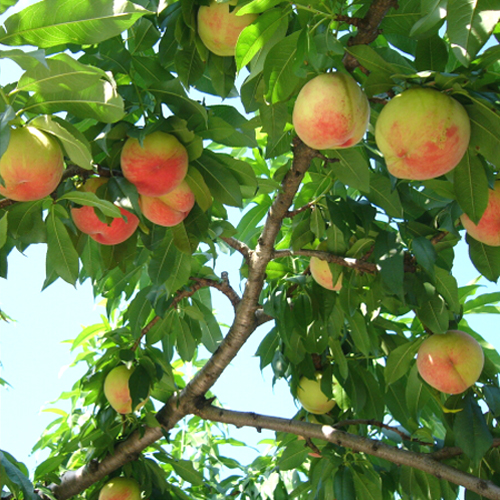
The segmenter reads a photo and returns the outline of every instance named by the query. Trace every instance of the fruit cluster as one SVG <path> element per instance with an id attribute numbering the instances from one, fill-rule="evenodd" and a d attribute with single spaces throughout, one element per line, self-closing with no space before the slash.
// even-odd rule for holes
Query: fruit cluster
<path id="1" fill-rule="evenodd" d="M 121 166 L 123 174 L 136 187 L 139 194 L 139 205 L 145 218 L 158 225 L 169 227 L 176 225 L 186 218 L 195 203 L 195 197 L 185 179 L 188 167 L 188 154 L 183 145 L 173 136 L 167 133 L 157 131 L 146 136 L 142 144 L 135 138 L 130 138 L 126 141 L 121 154 Z M 31 126 L 12 130 L 7 150 L 0 159 L 0 175 L 3 181 L 0 185 L 0 194 L 15 201 L 32 201 L 39 200 L 51 194 L 61 181 L 64 170 L 63 152 L 58 142 L 47 134 Z M 114 218 L 108 223 L 101 220 L 92 206 L 83 206 L 71 209 L 71 215 L 76 227 L 81 231 L 103 245 L 115 245 L 123 242 L 133 234 L 139 225 L 139 217 L 120 206 L 121 217 Z M 100 177 L 90 177 L 79 190 L 94 193 L 107 183 L 107 179 Z"/>

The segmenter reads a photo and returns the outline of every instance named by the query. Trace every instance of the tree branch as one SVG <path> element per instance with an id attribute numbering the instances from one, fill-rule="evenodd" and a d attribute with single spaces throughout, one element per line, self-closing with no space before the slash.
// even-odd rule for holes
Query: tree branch
<path id="1" fill-rule="evenodd" d="M 250 254 L 251 251 L 249 247 L 244 243 L 232 237 L 221 237 L 222 240 L 231 247 L 241 253 L 245 259 L 246 260 L 248 261 Z"/>
<path id="2" fill-rule="evenodd" d="M 222 272 L 222 281 L 220 282 L 211 279 L 191 277 L 188 279 L 197 282 L 188 289 L 184 290 L 177 293 L 169 307 L 169 308 L 176 308 L 180 301 L 193 295 L 201 288 L 212 287 L 217 289 L 226 295 L 231 302 L 235 310 L 241 300 L 240 298 L 234 290 L 229 284 L 228 276 L 227 272 Z M 155 316 L 142 330 L 140 336 L 134 343 L 132 347 L 132 351 L 135 351 L 144 337 L 161 318 L 160 316 Z"/>
<path id="3" fill-rule="evenodd" d="M 51 489 L 59 500 L 65 500 L 87 488 L 121 466 L 135 459 L 138 453 L 163 436 L 163 432 L 171 430 L 179 420 L 189 414 L 194 414 L 196 409 L 195 403 L 210 389 L 259 324 L 260 311 L 259 298 L 264 283 L 266 266 L 273 256 L 275 241 L 283 219 L 290 206 L 304 176 L 316 152 L 302 143 L 299 139 L 294 142 L 294 158 L 290 169 L 283 179 L 282 188 L 272 204 L 256 249 L 248 252 L 249 274 L 243 296 L 236 309 L 235 319 L 228 333 L 218 348 L 205 365 L 186 386 L 180 394 L 172 396 L 156 416 L 162 428 L 148 428 L 142 433 L 137 432 L 118 446 L 113 454 L 106 457 L 96 469 L 91 471 L 84 467 L 76 471 L 65 474 L 60 485 L 51 485 Z"/>
<path id="4" fill-rule="evenodd" d="M 398 4 L 397 0 L 374 0 L 364 18 L 358 22 L 358 29 L 356 35 L 348 40 L 348 46 L 351 46 L 371 43 L 376 39 L 379 34 L 379 26 L 391 8 L 398 9 Z M 346 52 L 343 59 L 343 63 L 347 70 L 351 72 L 360 65 L 354 56 Z"/>
<path id="5" fill-rule="evenodd" d="M 234 425 L 238 427 L 253 427 L 259 430 L 264 428 L 278 432 L 285 432 L 311 439 L 320 439 L 357 452 L 366 454 L 387 460 L 397 465 L 411 467 L 464 487 L 486 498 L 493 500 L 500 500 L 500 487 L 490 481 L 479 478 L 442 463 L 435 459 L 432 454 L 415 452 L 390 446 L 380 441 L 344 432 L 327 425 L 314 424 L 305 422 L 261 415 L 249 412 L 240 412 L 227 410 L 210 405 L 201 405 L 196 410 L 196 414 L 204 419 Z"/>

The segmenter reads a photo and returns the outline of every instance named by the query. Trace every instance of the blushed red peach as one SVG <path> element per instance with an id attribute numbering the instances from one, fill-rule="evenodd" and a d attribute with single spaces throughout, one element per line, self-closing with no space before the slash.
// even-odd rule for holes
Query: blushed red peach
<path id="1" fill-rule="evenodd" d="M 460 217 L 462 224 L 470 236 L 476 240 L 490 246 L 500 246 L 500 181 L 496 181 L 493 190 L 489 189 L 489 194 L 487 207 L 477 225 L 476 223 L 475 225 L 465 213 Z"/>
<path id="2" fill-rule="evenodd" d="M 139 219 L 133 214 L 120 206 L 120 212 L 126 218 L 120 217 L 115 218 L 108 224 L 100 220 L 96 214 L 94 207 L 88 206 L 83 206 L 80 208 L 71 208 L 71 215 L 76 226 L 82 233 L 87 234 L 93 239 L 99 243 L 106 245 L 115 245 L 123 242 L 129 238 L 135 231 L 139 224 Z M 95 177 L 88 180 L 80 190 L 90 192 L 95 192 L 99 187 L 108 181 L 104 179 Z"/>
<path id="3" fill-rule="evenodd" d="M 430 385 L 441 392 L 449 394 L 458 394 L 463 392 L 478 380 L 484 366 L 484 353 L 479 343 L 471 336 L 463 331 L 451 330 L 444 334 L 433 334 L 424 341 L 419 348 L 417 360 L 417 368 L 422 378 Z"/>
<path id="4" fill-rule="evenodd" d="M 107 482 L 100 491 L 98 500 L 141 500 L 141 491 L 138 482 L 132 478 L 116 477 Z"/>
<path id="5" fill-rule="evenodd" d="M 302 141 L 311 148 L 319 150 L 347 148 L 353 146 L 359 142 L 366 132 L 370 113 L 370 108 L 367 98 L 355 80 L 349 75 L 337 72 L 317 76 L 304 85 L 298 95 L 294 106 L 292 120 L 297 134 Z"/>
<path id="6" fill-rule="evenodd" d="M 414 88 L 405 91 L 393 98 L 382 110 L 377 120 L 375 131 L 375 137 L 378 148 L 384 156 L 389 172 L 397 178 L 412 180 L 425 180 L 441 176 L 449 172 L 459 163 L 468 147 L 470 136 L 470 120 L 463 106 L 453 98 L 436 90 L 425 88 Z"/>
<path id="7" fill-rule="evenodd" d="M 54 138 L 31 126 L 11 130 L 10 139 L 6 152 L 0 157 L 0 174 L 6 186 L 0 185 L 0 193 L 7 198 L 17 201 L 33 201 L 41 199 L 47 196 L 55 190 L 61 180 L 64 169 L 63 156 L 62 150 L 59 144 Z"/>
<path id="8" fill-rule="evenodd" d="M 121 414 L 127 414 L 132 412 L 132 399 L 130 394 L 129 383 L 130 377 L 134 371 L 134 367 L 130 368 L 124 365 L 119 365 L 110 371 L 105 378 L 104 387 L 104 394 L 109 403 L 114 410 Z M 135 408 L 135 412 L 147 402 L 144 400 Z"/>
<path id="9" fill-rule="evenodd" d="M 333 279 L 331 271 L 328 262 L 320 259 L 316 257 L 311 257 L 310 262 L 310 268 L 311 274 L 315 281 L 320 285 L 329 290 L 338 291 L 342 288 L 342 273 L 338 278 L 335 284 L 333 283 Z"/>
<path id="10" fill-rule="evenodd" d="M 150 196 L 161 196 L 175 189 L 186 176 L 188 165 L 188 153 L 182 144 L 172 135 L 159 131 L 147 135 L 144 139 L 142 146 L 136 138 L 130 138 L 125 142 L 120 159 L 122 171 L 125 178 L 135 185 L 139 194 Z"/>
<path id="11" fill-rule="evenodd" d="M 157 197 L 150 197 L 141 195 L 139 199 L 139 203 L 143 214 L 147 219 L 156 224 L 167 227 L 175 226 L 185 219 L 193 207 L 195 202 L 195 197 L 186 181 L 182 181 L 176 189 L 165 195 Z"/>
<path id="12" fill-rule="evenodd" d="M 230 11 L 231 7 L 236 2 L 228 2 L 224 3 L 213 1 L 207 6 L 200 6 L 198 13 L 198 32 L 201 39 L 205 46 L 213 53 L 220 56 L 234 56 L 236 46 L 240 33 L 257 18 L 257 14 L 246 14 L 239 16 L 235 15 L 239 8 Z"/>

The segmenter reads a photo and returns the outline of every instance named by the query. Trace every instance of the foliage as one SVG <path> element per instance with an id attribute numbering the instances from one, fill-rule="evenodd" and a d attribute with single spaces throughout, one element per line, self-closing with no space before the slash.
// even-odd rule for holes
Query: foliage
<path id="1" fill-rule="evenodd" d="M 500 410 L 500 356 L 467 324 L 466 313 L 498 313 L 498 294 L 476 296 L 477 286 L 459 288 L 453 274 L 454 248 L 464 235 L 458 219 L 463 212 L 478 222 L 500 167 L 499 8 L 492 0 L 393 1 L 251 0 L 239 12 L 260 14 L 256 22 L 241 32 L 234 58 L 211 55 L 196 34 L 196 11 L 200 2 L 181 0 L 167 4 L 158 0 L 45 0 L 9 16 L 12 0 L 0 1 L 0 11 L 8 16 L 0 30 L 0 58 L 14 60 L 24 71 L 19 81 L 0 88 L 0 155 L 7 149 L 10 126 L 27 122 L 57 138 L 65 150 L 66 170 L 58 189 L 44 200 L 21 203 L 0 199 L 0 276 L 7 278 L 8 254 L 34 244 L 47 243 L 45 288 L 60 278 L 73 285 L 91 280 L 96 298 L 105 299 L 107 316 L 75 337 L 76 363 L 85 363 L 89 371 L 62 398 L 71 401 L 71 412 L 61 412 L 33 448 L 51 450 L 32 478 L 38 493 L 60 498 L 95 498 L 109 474 L 135 476 L 150 499 L 289 498 L 322 499 L 456 499 L 459 483 L 468 488 L 466 499 L 499 498 L 500 436 L 496 423 Z M 449 175 L 427 181 L 410 182 L 390 177 L 372 134 L 380 109 L 396 94 L 413 86 L 435 87 L 465 105 L 473 130 L 467 155 Z M 322 389 L 338 403 L 329 414 L 312 419 L 303 409 L 290 421 L 213 410 L 210 388 L 258 324 L 270 328 L 257 351 L 262 368 L 271 364 L 276 379 L 285 377 L 295 395 L 299 378 L 323 371 Z M 187 148 L 190 163 L 187 180 L 197 202 L 185 221 L 169 229 L 152 224 L 141 215 L 136 188 L 121 175 L 119 156 L 125 140 L 159 130 L 171 133 Z M 298 90 L 313 76 L 331 70 L 350 71 L 370 98 L 371 120 L 364 141 L 355 147 L 318 153 L 295 139 L 290 117 Z M 454 327 L 468 332 L 481 342 L 487 359 L 479 383 L 461 395 L 447 396 L 427 386 L 418 375 L 414 358 L 420 342 L 429 333 L 440 334 Z M 142 219 L 138 231 L 122 244 L 104 247 L 77 230 L 69 215 L 72 206 L 96 206 L 104 219 L 117 212 L 110 202 L 126 207 Z M 120 362 L 137 365 L 130 382 L 133 406 L 151 389 L 151 397 L 166 405 L 156 415 L 151 401 L 137 414 L 120 418 L 105 400 L 101 386 L 107 373 Z M 278 431 L 267 453 L 246 467 L 221 452 L 222 445 L 241 446 L 220 422 L 269 428 Z M 0 483 L 15 498 L 35 498 L 25 467 L 7 453 L 0 453 Z M 490 247 L 467 237 L 471 260 L 481 275 L 496 283 L 500 275 L 500 247 Z M 311 279 L 307 264 L 313 254 L 329 261 L 332 274 L 343 273 L 343 288 L 337 293 L 323 289 Z M 246 288 L 242 297 L 212 267 L 228 250 L 242 254 L 241 279 Z M 224 335 L 212 310 L 211 288 L 226 295 L 235 308 L 235 321 Z M 107 192 L 85 197 L 75 188 L 92 172 L 109 179 Z M 238 222 L 228 217 L 228 206 L 242 210 Z M 191 364 L 199 371 L 190 382 L 184 368 Z M 321 435 L 321 423 L 337 428 Z M 327 241 L 326 252 L 315 251 L 321 241 Z"/>

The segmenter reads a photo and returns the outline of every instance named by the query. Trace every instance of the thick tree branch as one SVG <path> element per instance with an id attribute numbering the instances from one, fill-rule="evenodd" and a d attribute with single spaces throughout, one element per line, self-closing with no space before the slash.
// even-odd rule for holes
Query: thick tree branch
<path id="1" fill-rule="evenodd" d="M 228 410 L 209 405 L 200 405 L 195 414 L 204 419 L 234 425 L 238 427 L 253 427 L 259 430 L 263 428 L 279 432 L 285 432 L 311 439 L 319 439 L 330 442 L 342 447 L 351 449 L 356 452 L 363 453 L 387 460 L 397 465 L 415 468 L 437 477 L 462 486 L 486 498 L 494 500 L 500 500 L 500 487 L 491 482 L 474 476 L 442 463 L 435 459 L 432 454 L 414 452 L 390 446 L 380 441 L 340 431 L 331 426 L 315 424 L 299 421 L 267 416 L 248 412 L 240 412 Z"/>
<path id="2" fill-rule="evenodd" d="M 195 413 L 196 408 L 195 404 L 213 385 L 259 324 L 260 313 L 259 298 L 265 279 L 266 266 L 273 256 L 276 237 L 280 229 L 282 221 L 291 204 L 311 161 L 317 153 L 296 139 L 292 165 L 282 182 L 282 187 L 271 207 L 256 249 L 248 252 L 249 274 L 243 296 L 237 307 L 234 321 L 228 333 L 218 348 L 205 365 L 186 386 L 180 394 L 173 396 L 157 414 L 157 419 L 162 428 L 147 428 L 143 434 L 136 433 L 118 446 L 113 454 L 105 458 L 97 468 L 91 471 L 85 468 L 64 475 L 60 485 L 52 485 L 51 488 L 58 500 L 65 500 L 90 486 L 121 466 L 133 460 L 145 448 L 162 437 L 164 431 L 170 431 L 183 416 Z"/>

